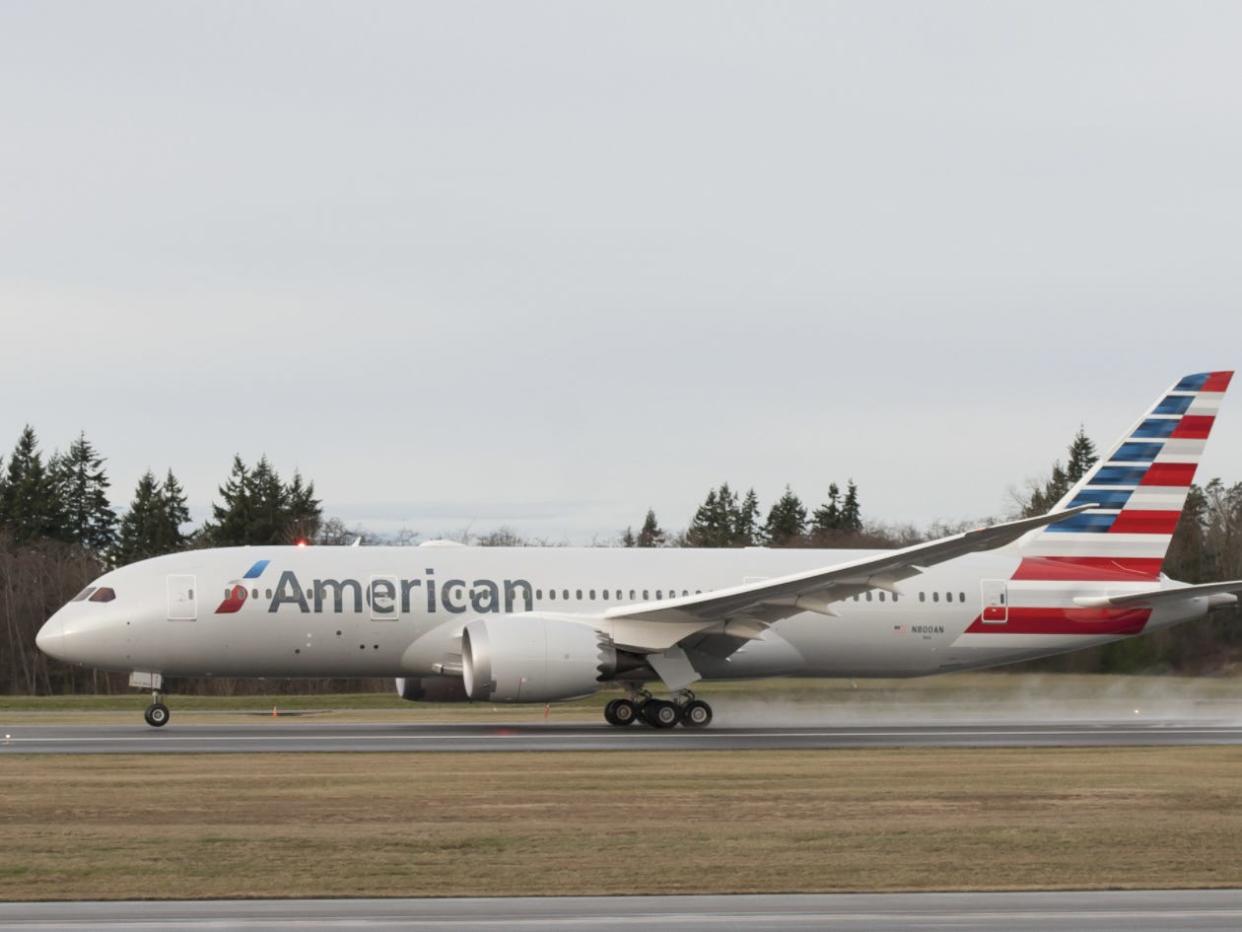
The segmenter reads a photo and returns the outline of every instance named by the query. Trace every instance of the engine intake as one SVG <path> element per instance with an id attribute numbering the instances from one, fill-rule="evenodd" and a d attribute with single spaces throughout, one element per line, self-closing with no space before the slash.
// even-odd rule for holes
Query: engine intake
<path id="1" fill-rule="evenodd" d="M 465 626 L 462 637 L 462 662 L 465 691 L 471 699 L 510 702 L 543 702 L 567 699 L 592 694 L 600 688 L 601 682 L 617 670 L 616 650 L 607 636 L 586 624 L 535 615 L 475 619 Z"/>

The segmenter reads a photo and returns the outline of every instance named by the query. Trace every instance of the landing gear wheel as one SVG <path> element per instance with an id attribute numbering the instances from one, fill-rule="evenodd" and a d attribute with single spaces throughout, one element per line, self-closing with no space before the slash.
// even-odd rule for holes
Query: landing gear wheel
<path id="1" fill-rule="evenodd" d="M 662 729 L 668 729 L 676 726 L 680 717 L 679 709 L 674 703 L 657 699 L 649 699 L 641 706 L 640 713 L 643 721 L 651 727 Z"/>
<path id="2" fill-rule="evenodd" d="M 639 712 L 638 706 L 632 701 L 628 699 L 618 699 L 612 713 L 612 717 L 611 723 L 615 726 L 622 727 L 626 727 L 632 724 L 638 718 Z"/>
<path id="3" fill-rule="evenodd" d="M 170 720 L 170 712 L 167 706 L 160 702 L 156 702 L 148 706 L 144 713 L 144 717 L 147 724 L 156 727 L 162 727 Z"/>
<path id="4" fill-rule="evenodd" d="M 701 700 L 692 700 L 684 705 L 681 710 L 681 725 L 690 728 L 706 728 L 712 720 L 713 714 L 710 705 Z"/>

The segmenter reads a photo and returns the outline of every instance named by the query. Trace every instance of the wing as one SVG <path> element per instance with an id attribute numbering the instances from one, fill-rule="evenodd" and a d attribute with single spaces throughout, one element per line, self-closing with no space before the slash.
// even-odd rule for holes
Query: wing
<path id="1" fill-rule="evenodd" d="M 1199 598 L 1210 597 L 1212 606 L 1231 604 L 1237 601 L 1235 593 L 1242 592 L 1242 580 L 1165 588 L 1142 593 L 1133 593 L 1114 596 L 1102 596 L 1080 597 L 1073 600 L 1078 604 L 1090 607 L 1155 607 Z"/>
<path id="2" fill-rule="evenodd" d="M 982 528 L 920 544 L 822 568 L 689 596 L 614 608 L 605 613 L 604 624 L 618 645 L 640 651 L 663 651 L 693 633 L 709 631 L 741 638 L 757 638 L 767 626 L 782 618 L 807 611 L 833 616 L 831 604 L 865 590 L 877 588 L 892 591 L 899 581 L 921 573 L 924 568 L 970 553 L 998 548 L 1012 542 L 1031 529 L 1061 521 L 1097 506 L 1089 505 Z"/>

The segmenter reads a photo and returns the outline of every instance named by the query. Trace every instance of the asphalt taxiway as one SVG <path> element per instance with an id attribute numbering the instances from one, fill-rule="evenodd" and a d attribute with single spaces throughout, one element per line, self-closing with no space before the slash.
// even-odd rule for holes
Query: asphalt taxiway
<path id="1" fill-rule="evenodd" d="M 320 723 L 308 721 L 218 725 L 173 723 L 159 730 L 145 725 L 6 725 L 0 720 L 0 757 L 5 753 L 110 753 L 297 752 L 320 751 L 343 752 L 756 750 L 927 747 L 1088 747 L 1242 745 L 1242 726 L 1236 724 L 1175 721 L 1039 723 L 895 724 L 801 727 L 677 729 L 665 731 L 636 726 L 624 730 L 602 725 Z"/>
<path id="2" fill-rule="evenodd" d="M 1083 892 L 775 895 L 431 899 L 175 901 L 0 904 L 0 930 L 60 930 L 145 928 L 316 929 L 334 928 L 496 930 L 518 928 L 590 928 L 599 932 L 645 928 L 692 930 L 731 928 L 890 930 L 914 928 L 984 930 L 1127 930 L 1235 930 L 1242 926 L 1242 890 L 1207 890 L 1199 891 L 1107 891 Z"/>

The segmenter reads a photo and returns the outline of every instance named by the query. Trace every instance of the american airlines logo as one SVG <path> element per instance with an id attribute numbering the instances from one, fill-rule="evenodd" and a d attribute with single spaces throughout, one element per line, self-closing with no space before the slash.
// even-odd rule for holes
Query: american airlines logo
<path id="1" fill-rule="evenodd" d="M 373 616 L 395 616 L 413 611 L 480 614 L 528 611 L 534 609 L 532 584 L 524 579 L 506 579 L 498 581 L 484 578 L 469 580 L 454 578 L 437 581 L 434 569 L 428 568 L 422 577 L 373 576 L 365 582 L 354 578 L 313 578 L 305 583 L 290 569 L 282 572 L 265 609 L 274 614 L 285 606 L 302 613 L 347 612 L 361 613 L 368 608 Z M 270 561 L 260 560 L 232 588 L 216 610 L 217 614 L 238 612 L 247 600 L 249 592 L 243 581 L 259 578 Z"/>

